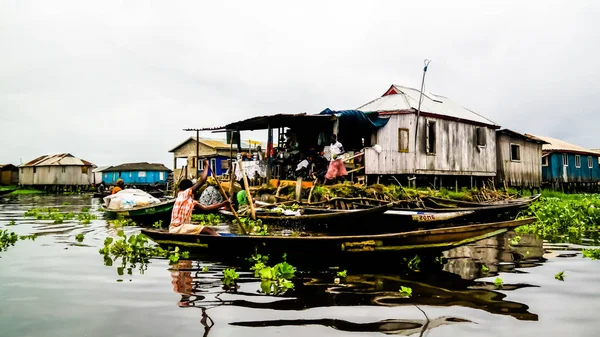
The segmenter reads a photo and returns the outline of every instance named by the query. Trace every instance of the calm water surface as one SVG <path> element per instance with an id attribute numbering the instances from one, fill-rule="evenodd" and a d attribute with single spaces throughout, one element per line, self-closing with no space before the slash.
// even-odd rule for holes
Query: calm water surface
<path id="1" fill-rule="evenodd" d="M 137 270 L 130 276 L 119 276 L 115 267 L 104 266 L 102 257 L 98 252 L 106 236 L 114 236 L 117 232 L 101 219 L 85 227 L 74 220 L 61 224 L 22 217 L 25 210 L 34 207 L 56 206 L 65 211 L 78 211 L 83 207 L 98 208 L 98 201 L 83 196 L 20 196 L 16 197 L 0 197 L 0 228 L 7 228 L 21 235 L 38 234 L 36 241 L 20 241 L 0 255 L 0 336 L 61 336 L 166 336 L 174 334 L 192 336 L 375 336 L 390 335 L 415 336 L 597 336 L 600 325 L 600 262 L 582 258 L 580 253 L 572 251 L 543 251 L 541 241 L 525 236 L 517 247 L 508 244 L 511 233 L 446 252 L 447 262 L 440 271 L 415 273 L 397 272 L 364 273 L 348 270 L 348 277 L 335 285 L 332 272 L 300 272 L 294 281 L 296 288 L 281 298 L 258 294 L 259 284 L 250 273 L 242 273 L 240 288 L 236 294 L 224 292 L 221 287 L 221 272 L 226 266 L 208 261 L 181 261 L 173 268 L 166 260 L 154 259 L 142 276 Z M 413 288 L 412 298 L 402 298 L 397 291 L 402 285 Z M 500 291 L 492 283 L 497 276 L 503 278 L 504 286 Z M 553 276 L 562 270 L 566 276 L 564 282 L 556 281 Z M 79 244 L 74 238 L 79 233 L 85 233 L 85 240 Z M 480 274 L 483 262 L 491 269 L 487 275 Z M 126 228 L 127 233 L 136 233 L 139 228 Z M 203 266 L 209 266 L 209 273 L 200 272 Z M 18 225 L 7 227 L 10 220 L 15 220 Z"/>

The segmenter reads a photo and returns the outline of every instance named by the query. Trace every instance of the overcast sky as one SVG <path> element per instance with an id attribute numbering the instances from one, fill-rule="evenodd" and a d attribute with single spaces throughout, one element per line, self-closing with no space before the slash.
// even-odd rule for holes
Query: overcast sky
<path id="1" fill-rule="evenodd" d="M 0 3 L 0 163 L 21 163 L 43 154 L 67 152 L 101 166 L 137 161 L 161 162 L 172 168 L 172 155 L 167 151 L 189 136 L 181 128 L 218 126 L 256 115 L 306 112 L 315 114 L 327 107 L 336 110 L 355 108 L 383 94 L 392 83 L 419 88 L 424 58 L 432 59 L 426 81 L 426 90 L 452 99 L 507 128 L 523 132 L 554 137 L 586 147 L 600 147 L 600 96 L 600 1 L 501 1 L 489 6 L 487 1 L 272 1 L 46 1 L 5 0 Z"/>

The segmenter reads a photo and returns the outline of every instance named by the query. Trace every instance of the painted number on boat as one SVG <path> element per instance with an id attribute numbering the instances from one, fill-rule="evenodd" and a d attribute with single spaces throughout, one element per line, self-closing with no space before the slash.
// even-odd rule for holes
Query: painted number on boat
<path id="1" fill-rule="evenodd" d="M 415 215 L 413 216 L 413 220 L 423 222 L 431 221 L 435 220 L 435 215 L 431 214 L 418 214 L 420 215 Z"/>

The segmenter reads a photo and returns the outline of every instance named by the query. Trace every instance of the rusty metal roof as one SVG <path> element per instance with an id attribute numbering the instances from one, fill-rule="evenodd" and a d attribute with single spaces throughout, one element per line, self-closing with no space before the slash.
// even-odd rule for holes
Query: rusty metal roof
<path id="1" fill-rule="evenodd" d="M 161 171 L 170 172 L 171 170 L 166 167 L 162 164 L 158 163 L 138 162 L 136 163 L 126 163 L 119 165 L 110 167 L 103 170 L 103 172 L 128 171 Z"/>
<path id="2" fill-rule="evenodd" d="M 365 112 L 405 112 L 417 112 L 421 91 L 417 89 L 393 84 L 384 95 L 361 106 L 357 109 Z M 463 121 L 469 121 L 494 127 L 499 127 L 496 123 L 476 113 L 445 97 L 424 91 L 421 106 L 421 112 L 428 113 L 451 118 L 455 120 Z"/>
<path id="3" fill-rule="evenodd" d="M 224 129 L 231 130 L 238 130 L 242 131 L 247 130 L 262 130 L 270 128 L 293 127 L 298 129 L 305 126 L 314 128 L 320 125 L 326 125 L 334 121 L 337 117 L 330 115 L 325 115 L 300 113 L 298 114 L 280 114 L 260 116 L 251 118 L 226 125 Z"/>
<path id="4" fill-rule="evenodd" d="M 74 156 L 68 153 L 61 153 L 63 154 L 48 155 L 44 155 L 34 159 L 29 162 L 25 164 L 20 165 L 20 167 L 47 166 L 90 166 L 95 167 L 95 165 L 88 161 L 74 157 Z"/>
<path id="5" fill-rule="evenodd" d="M 549 137 L 543 136 L 539 136 L 529 135 L 545 141 L 547 143 L 542 146 L 542 150 L 546 152 L 568 152 L 582 154 L 588 154 L 598 156 L 600 156 L 600 152 L 598 152 L 588 149 L 582 147 L 577 145 L 571 144 L 561 140 Z"/>
<path id="6" fill-rule="evenodd" d="M 497 130 L 498 133 L 502 133 L 507 134 L 511 136 L 521 138 L 526 140 L 529 141 L 541 144 L 549 144 L 549 143 L 543 140 L 532 135 L 526 134 L 522 134 L 512 130 L 508 129 L 504 129 L 500 130 Z"/>
<path id="7" fill-rule="evenodd" d="M 334 121 L 336 117 L 332 115 L 309 114 L 305 113 L 291 114 L 279 113 L 281 114 L 267 115 L 254 117 L 228 124 L 224 126 L 198 129 L 201 131 L 240 131 L 265 130 L 269 128 L 292 127 L 296 128 L 309 127 L 313 127 L 326 124 Z"/>

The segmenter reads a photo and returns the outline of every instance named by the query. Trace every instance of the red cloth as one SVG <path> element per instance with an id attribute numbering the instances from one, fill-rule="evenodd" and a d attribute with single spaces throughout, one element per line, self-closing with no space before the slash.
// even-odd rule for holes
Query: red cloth
<path id="1" fill-rule="evenodd" d="M 345 176 L 348 174 L 342 159 L 338 159 L 330 162 L 328 170 L 325 176 L 326 180 L 332 180 L 338 177 Z"/>

